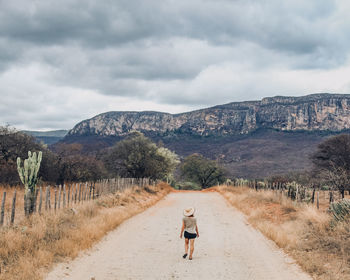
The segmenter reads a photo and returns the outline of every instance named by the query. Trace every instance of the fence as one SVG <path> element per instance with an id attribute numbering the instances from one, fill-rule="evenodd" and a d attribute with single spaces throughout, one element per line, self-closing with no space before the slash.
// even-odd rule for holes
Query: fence
<path id="1" fill-rule="evenodd" d="M 66 184 L 58 186 L 50 186 L 50 185 L 38 187 L 35 195 L 34 208 L 34 212 L 41 214 L 42 212 L 47 211 L 55 212 L 62 209 L 87 202 L 96 199 L 101 196 L 124 190 L 135 186 L 144 187 L 148 185 L 153 185 L 157 182 L 151 180 L 148 178 L 117 178 L 113 179 L 107 179 L 94 182 L 78 183 Z M 25 216 L 24 187 L 19 188 L 5 189 L 0 197 L 1 201 L 0 220 L 0 227 L 13 225 L 15 221 Z M 23 212 L 18 210 L 23 205 Z"/>
<path id="2" fill-rule="evenodd" d="M 255 189 L 256 191 L 263 190 L 269 190 L 273 191 L 278 192 L 282 195 L 284 195 L 297 202 L 303 202 L 315 204 L 319 210 L 321 203 L 323 207 L 328 207 L 332 203 L 343 199 L 342 195 L 339 191 L 329 190 L 323 190 L 297 184 L 293 183 L 277 182 L 266 182 L 251 180 L 238 179 L 230 184 L 236 186 L 246 186 Z M 347 195 L 350 195 L 349 191 Z"/>

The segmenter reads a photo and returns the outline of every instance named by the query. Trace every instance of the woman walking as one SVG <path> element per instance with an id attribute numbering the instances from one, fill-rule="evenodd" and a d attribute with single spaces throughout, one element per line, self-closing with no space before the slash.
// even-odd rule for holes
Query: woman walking
<path id="1" fill-rule="evenodd" d="M 196 237 L 199 237 L 199 235 L 196 218 L 194 216 L 195 209 L 193 207 L 189 207 L 191 208 L 184 209 L 183 214 L 184 215 L 183 220 L 180 236 L 181 239 L 183 235 L 184 232 L 185 242 L 185 253 L 182 258 L 186 258 L 188 254 L 189 244 L 190 242 L 190 251 L 189 260 L 192 260 L 192 257 L 194 249 L 194 241 Z"/>

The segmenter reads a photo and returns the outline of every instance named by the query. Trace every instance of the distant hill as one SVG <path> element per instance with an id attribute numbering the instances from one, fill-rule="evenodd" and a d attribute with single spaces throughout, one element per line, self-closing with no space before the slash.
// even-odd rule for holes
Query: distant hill
<path id="1" fill-rule="evenodd" d="M 350 95 L 332 94 L 314 94 L 300 97 L 285 97 L 281 96 L 265 98 L 260 101 L 236 102 L 180 114 L 173 114 L 157 112 L 111 112 L 103 113 L 92 118 L 78 123 L 61 141 L 68 143 L 78 142 L 83 144 L 86 151 L 95 151 L 112 145 L 133 131 L 137 130 L 142 132 L 156 141 L 162 141 L 166 147 L 173 149 L 181 156 L 185 156 L 195 152 L 199 152 L 208 157 L 219 161 L 226 166 L 232 176 L 253 177 L 263 177 L 284 172 L 301 170 L 311 165 L 308 158 L 322 140 L 330 135 L 346 132 L 350 129 Z"/>
<path id="2" fill-rule="evenodd" d="M 236 102 L 180 114 L 173 114 L 157 112 L 111 112 L 103 113 L 92 118 L 78 123 L 73 129 L 69 131 L 68 136 L 86 135 L 109 136 L 124 136 L 134 130 L 160 135 L 179 134 L 185 134 L 203 136 L 217 136 L 247 134 L 262 128 L 267 129 L 275 129 L 283 131 L 297 131 L 301 130 L 312 131 L 341 131 L 345 129 L 350 129 L 350 95 L 330 94 L 316 94 L 300 97 L 279 97 L 265 98 L 260 101 Z"/>
<path id="3" fill-rule="evenodd" d="M 44 142 L 46 144 L 50 145 L 56 143 L 62 139 L 64 137 L 65 137 L 68 132 L 68 130 L 63 130 L 43 131 L 32 131 L 25 130 L 21 131 L 23 132 L 34 137 L 40 141 Z"/>

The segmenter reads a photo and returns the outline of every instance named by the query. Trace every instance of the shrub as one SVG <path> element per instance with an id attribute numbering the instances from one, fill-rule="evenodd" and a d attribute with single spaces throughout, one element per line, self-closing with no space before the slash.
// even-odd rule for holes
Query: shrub
<path id="1" fill-rule="evenodd" d="M 196 183 L 192 182 L 180 182 L 175 185 L 175 189 L 182 190 L 201 190 L 201 186 Z"/>
<path id="2" fill-rule="evenodd" d="M 224 183 L 226 179 L 225 176 L 225 171 L 215 160 L 210 160 L 199 154 L 192 154 L 185 159 L 181 167 L 182 177 L 186 179 L 196 183 L 203 188 L 208 188 L 218 184 Z"/>
<path id="3" fill-rule="evenodd" d="M 330 207 L 330 211 L 333 215 L 334 219 L 338 221 L 344 221 L 350 218 L 350 200 L 348 199 L 344 199 L 341 201 L 332 203 Z"/>

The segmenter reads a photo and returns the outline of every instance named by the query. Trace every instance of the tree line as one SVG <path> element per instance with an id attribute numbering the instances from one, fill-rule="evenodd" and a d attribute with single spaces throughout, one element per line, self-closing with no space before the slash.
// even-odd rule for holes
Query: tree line
<path id="1" fill-rule="evenodd" d="M 67 182 L 96 181 L 103 178 L 124 177 L 141 178 L 162 179 L 175 184 L 174 174 L 176 170 L 180 172 L 180 179 L 192 181 L 199 186 L 205 188 L 221 183 L 225 180 L 225 170 L 214 161 L 209 160 L 198 154 L 193 154 L 182 160 L 182 165 L 178 155 L 161 144 L 156 144 L 139 132 L 135 132 L 113 146 L 102 150 L 94 154 L 84 154 L 82 144 L 74 144 L 58 143 L 50 147 L 39 142 L 32 136 L 28 135 L 9 127 L 0 127 L 0 184 L 16 185 L 21 182 L 17 171 L 17 158 L 26 159 L 28 151 L 37 152 L 42 151 L 42 159 L 38 177 L 43 181 L 61 185 Z"/>
<path id="2" fill-rule="evenodd" d="M 283 183 L 296 182 L 302 185 L 317 189 L 323 188 L 326 189 L 339 191 L 342 197 L 345 198 L 345 191 L 350 191 L 350 134 L 339 134 L 341 135 L 332 136 L 320 143 L 315 150 L 309 157 L 311 165 L 307 170 L 296 172 L 291 172 L 287 174 L 275 175 L 266 178 L 266 181 Z"/>
<path id="3" fill-rule="evenodd" d="M 42 160 L 39 175 L 40 180 L 57 184 L 62 184 L 66 182 L 96 181 L 103 178 L 124 177 L 160 179 L 170 182 L 173 186 L 187 184 L 192 188 L 197 186 L 199 188 L 206 188 L 225 182 L 228 177 L 225 169 L 216 161 L 210 160 L 199 154 L 193 154 L 181 159 L 178 155 L 166 148 L 161 144 L 156 144 L 139 132 L 134 132 L 124 139 L 118 142 L 113 146 L 92 154 L 84 154 L 82 145 L 75 143 L 71 144 L 59 143 L 49 147 L 39 142 L 32 136 L 25 134 L 10 127 L 0 127 L 0 184 L 16 185 L 20 183 L 20 179 L 18 175 L 16 162 L 18 157 L 25 159 L 29 151 L 35 152 L 42 151 Z M 350 191 L 350 134 L 342 134 L 328 138 L 320 144 L 311 156 L 312 167 L 306 171 L 268 177 L 267 180 L 277 182 L 287 182 L 293 181 L 316 188 L 323 186 L 338 190 L 344 198 L 346 191 Z"/>

